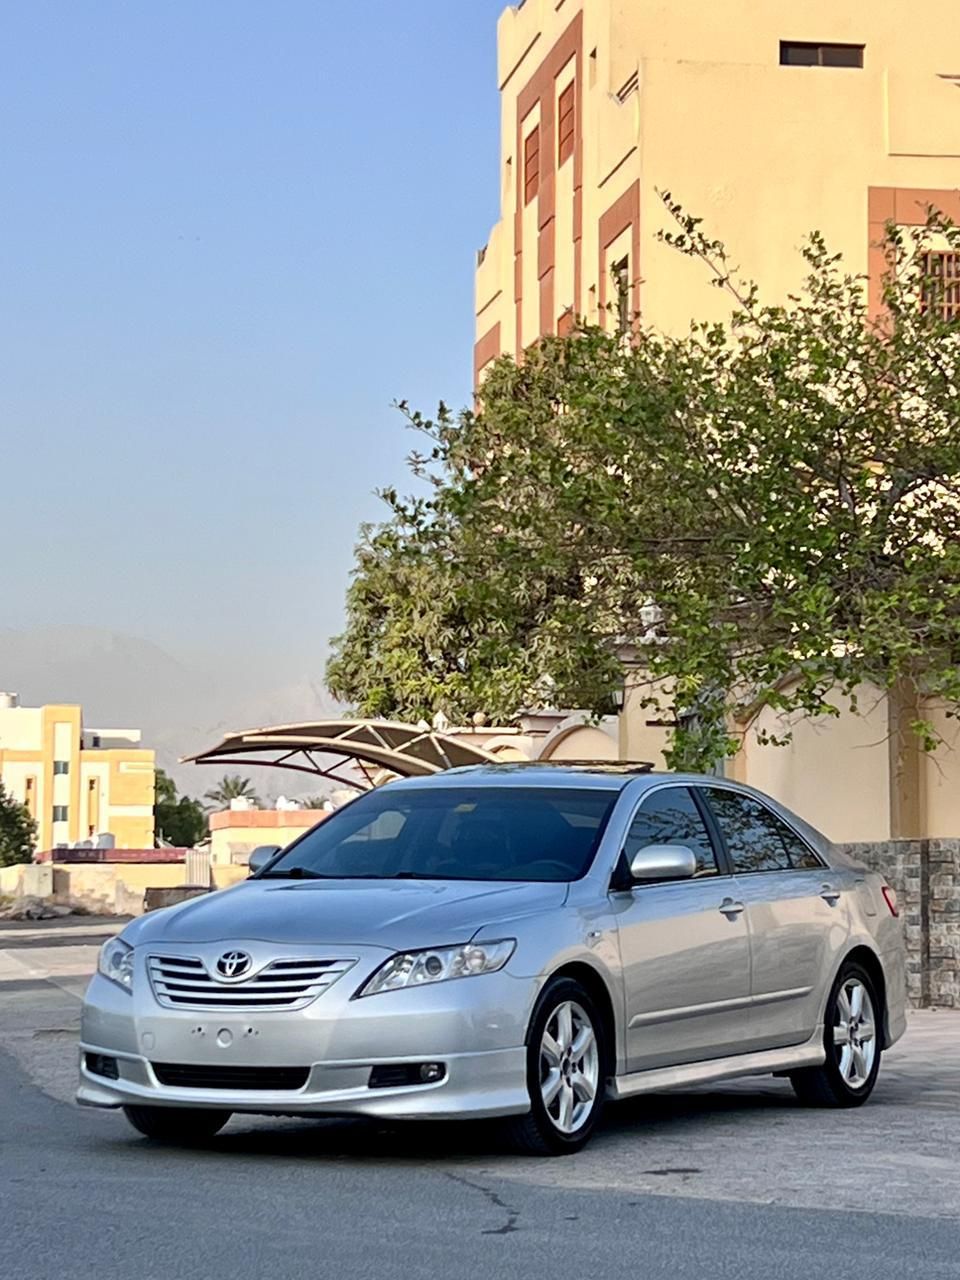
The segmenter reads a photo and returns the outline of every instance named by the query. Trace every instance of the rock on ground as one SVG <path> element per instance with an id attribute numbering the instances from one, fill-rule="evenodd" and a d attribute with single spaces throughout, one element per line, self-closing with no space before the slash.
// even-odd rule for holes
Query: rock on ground
<path id="1" fill-rule="evenodd" d="M 54 919 L 84 913 L 74 904 L 61 904 L 37 897 L 23 897 L 14 900 L 12 904 L 0 910 L 0 920 L 8 920 L 21 921 Z"/>

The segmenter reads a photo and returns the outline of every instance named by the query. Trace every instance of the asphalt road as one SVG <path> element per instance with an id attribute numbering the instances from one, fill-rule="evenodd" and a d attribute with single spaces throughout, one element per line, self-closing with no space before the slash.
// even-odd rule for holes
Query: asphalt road
<path id="1" fill-rule="evenodd" d="M 595 1143 L 581 1156 L 559 1160 L 518 1159 L 500 1149 L 488 1126 L 386 1129 L 362 1123 L 236 1120 L 203 1151 L 164 1150 L 137 1137 L 117 1114 L 83 1112 L 69 1104 L 78 1000 L 86 952 L 72 951 L 43 975 L 42 950 L 25 937 L 30 959 L 0 964 L 0 1273 L 19 1280 L 300 1280 L 335 1276 L 355 1280 L 616 1276 L 766 1280 L 920 1275 L 932 1280 L 960 1275 L 960 1112 L 958 1018 L 928 1016 L 915 1024 L 915 1049 L 894 1054 L 875 1102 L 858 1113 L 809 1112 L 797 1107 L 779 1081 L 653 1099 L 612 1109 Z"/>

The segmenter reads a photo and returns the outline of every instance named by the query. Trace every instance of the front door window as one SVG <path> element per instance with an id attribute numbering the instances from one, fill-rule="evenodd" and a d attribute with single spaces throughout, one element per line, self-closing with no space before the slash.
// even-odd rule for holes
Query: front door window
<path id="1" fill-rule="evenodd" d="M 715 875 L 719 870 L 708 832 L 690 790 L 685 787 L 671 787 L 653 792 L 643 802 L 632 823 L 626 839 L 625 852 L 629 864 L 635 854 L 650 844 L 682 845 L 691 849 L 697 860 L 697 877 Z"/>

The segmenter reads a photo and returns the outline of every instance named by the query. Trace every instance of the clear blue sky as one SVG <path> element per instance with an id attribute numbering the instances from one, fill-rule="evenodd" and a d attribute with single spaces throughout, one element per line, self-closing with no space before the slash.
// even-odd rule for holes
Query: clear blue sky
<path id="1" fill-rule="evenodd" d="M 378 514 L 374 486 L 403 481 L 402 460 L 415 442 L 389 407 L 396 396 L 430 408 L 441 397 L 460 404 L 471 392 L 473 255 L 498 213 L 495 25 L 503 0 L 380 0 L 339 4 L 310 0 L 9 0 L 0 18 L 0 289 L 0 517 L 3 588 L 0 627 L 99 624 L 176 648 L 270 647 L 281 661 L 322 656 L 328 635 L 338 629 L 357 524 Z"/>

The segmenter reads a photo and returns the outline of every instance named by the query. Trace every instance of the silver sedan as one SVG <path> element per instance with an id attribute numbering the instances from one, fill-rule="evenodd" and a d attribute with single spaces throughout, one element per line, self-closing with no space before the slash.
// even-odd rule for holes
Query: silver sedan
<path id="1" fill-rule="evenodd" d="M 876 1081 L 882 1054 L 905 1030 L 905 963 L 895 892 L 880 876 L 857 865 L 797 817 L 751 789 L 715 778 L 637 773 L 623 768 L 508 766 L 462 770 L 389 784 L 352 802 L 284 850 L 259 851 L 250 881 L 135 920 L 104 947 L 83 1008 L 79 1102 L 124 1111 L 137 1130 L 160 1141 L 194 1141 L 214 1135 L 234 1113 L 372 1116 L 388 1120 L 498 1117 L 522 1150 L 545 1154 L 575 1152 L 591 1137 L 605 1100 L 744 1075 L 787 1074 L 800 1098 L 813 1106 L 852 1107 L 867 1101 Z"/>

